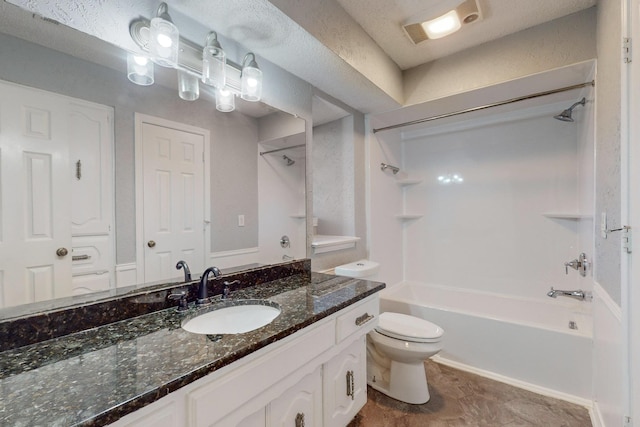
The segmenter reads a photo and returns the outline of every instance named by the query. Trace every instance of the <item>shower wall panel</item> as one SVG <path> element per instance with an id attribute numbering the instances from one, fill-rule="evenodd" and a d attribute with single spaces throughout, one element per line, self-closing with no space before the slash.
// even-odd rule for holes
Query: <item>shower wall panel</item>
<path id="1" fill-rule="evenodd" d="M 579 284 L 579 275 L 574 269 L 565 274 L 564 263 L 573 259 L 581 252 L 589 252 L 591 247 L 579 247 L 579 219 L 544 216 L 549 213 L 581 214 L 577 124 L 557 121 L 546 115 L 462 128 L 403 142 L 404 169 L 410 176 L 422 178 L 423 182 L 405 190 L 405 210 L 413 212 L 425 212 L 424 217 L 407 223 L 404 235 L 405 271 L 404 280 L 505 294 L 521 297 L 544 298 L 550 287 L 573 289 Z M 459 176 L 462 182 L 456 182 L 455 175 Z"/>

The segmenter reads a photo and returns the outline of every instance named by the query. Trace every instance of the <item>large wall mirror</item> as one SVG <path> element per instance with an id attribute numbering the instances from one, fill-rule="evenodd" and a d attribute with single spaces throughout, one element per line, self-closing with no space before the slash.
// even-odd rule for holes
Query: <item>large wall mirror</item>
<path id="1" fill-rule="evenodd" d="M 156 85 L 144 87 L 131 84 L 126 77 L 126 54 L 112 45 L 5 4 L 0 17 L 0 160 L 0 318 L 7 318 L 113 296 L 159 282 L 178 281 L 184 274 L 174 266 L 180 258 L 189 262 L 194 279 L 207 267 L 215 265 L 224 273 L 306 257 L 305 184 L 305 121 L 261 103 L 248 103 L 236 98 L 236 110 L 227 114 L 216 111 L 213 93 L 202 87 L 198 101 L 184 101 L 178 97 L 176 70 L 156 67 Z M 162 232 L 179 228 L 190 229 L 189 244 L 176 243 L 185 236 Z M 175 164 L 167 166 L 161 158 L 170 152 Z M 180 177 L 177 187 L 168 177 L 173 173 Z"/>

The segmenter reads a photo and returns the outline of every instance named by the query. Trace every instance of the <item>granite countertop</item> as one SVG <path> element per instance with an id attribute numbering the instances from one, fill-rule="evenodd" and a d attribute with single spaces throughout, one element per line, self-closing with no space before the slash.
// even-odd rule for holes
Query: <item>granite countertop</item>
<path id="1" fill-rule="evenodd" d="M 282 312 L 271 324 L 244 334 L 210 336 L 186 332 L 180 326 L 183 318 L 194 314 L 195 308 L 179 313 L 174 307 L 0 353 L 0 426 L 97 426 L 106 425 L 144 406 L 257 350 L 286 337 L 307 326 L 383 289 L 385 284 L 313 273 L 310 280 L 308 275 L 297 275 L 232 292 L 231 299 L 250 298 L 268 299 L 280 305 Z"/>

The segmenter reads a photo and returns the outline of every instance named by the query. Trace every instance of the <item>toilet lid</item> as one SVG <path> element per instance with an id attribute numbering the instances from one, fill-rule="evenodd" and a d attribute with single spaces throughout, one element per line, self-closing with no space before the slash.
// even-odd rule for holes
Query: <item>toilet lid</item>
<path id="1" fill-rule="evenodd" d="M 375 330 L 384 335 L 402 340 L 414 342 L 439 342 L 444 332 L 442 328 L 426 320 L 412 316 L 398 313 L 386 312 L 379 315 L 379 322 Z"/>

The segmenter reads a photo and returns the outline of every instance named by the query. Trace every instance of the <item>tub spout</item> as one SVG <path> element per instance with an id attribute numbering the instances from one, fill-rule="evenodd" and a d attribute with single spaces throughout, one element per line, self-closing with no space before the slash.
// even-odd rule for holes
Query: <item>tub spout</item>
<path id="1" fill-rule="evenodd" d="M 566 290 L 555 290 L 552 286 L 551 289 L 546 295 L 550 297 L 555 298 L 559 295 L 561 296 L 565 296 L 573 298 L 580 300 L 584 300 L 588 298 L 587 293 L 581 290 L 568 291 Z"/>

